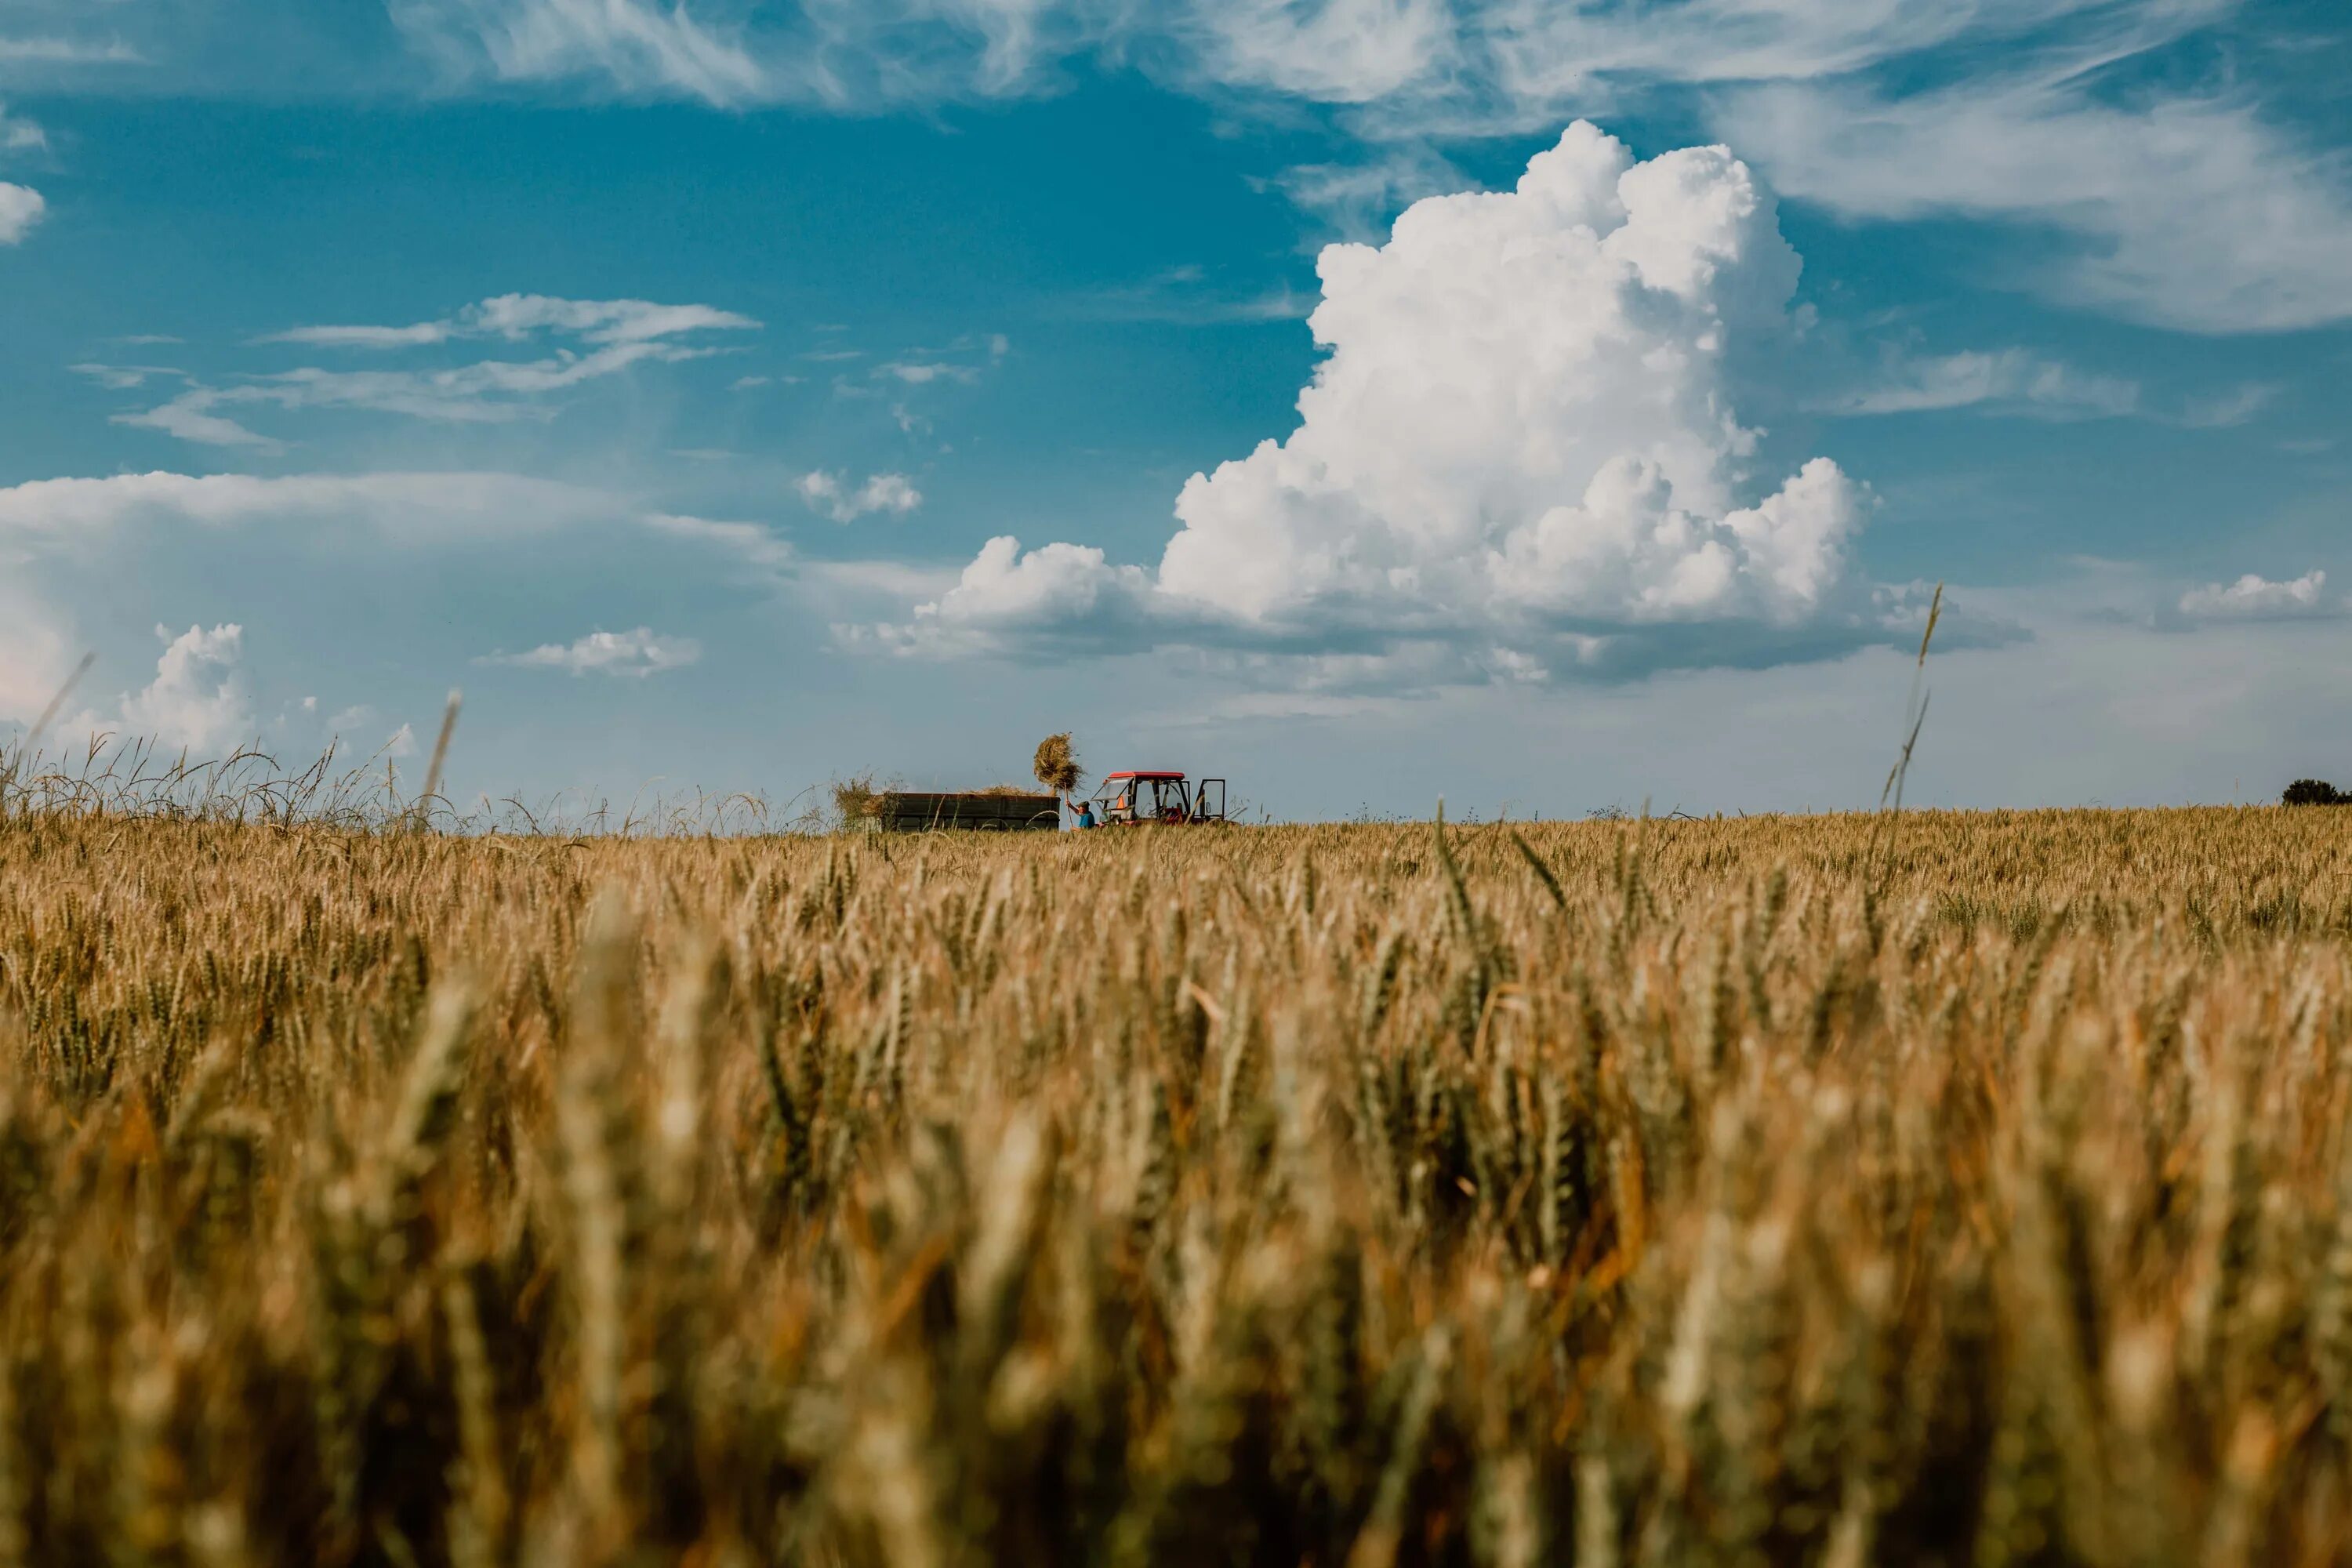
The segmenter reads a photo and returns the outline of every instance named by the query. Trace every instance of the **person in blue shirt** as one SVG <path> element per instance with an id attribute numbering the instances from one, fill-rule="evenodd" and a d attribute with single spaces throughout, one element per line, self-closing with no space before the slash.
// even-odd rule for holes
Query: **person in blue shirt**
<path id="1" fill-rule="evenodd" d="M 1074 827 L 1082 830 L 1097 826 L 1091 800 L 1080 804 Z"/>

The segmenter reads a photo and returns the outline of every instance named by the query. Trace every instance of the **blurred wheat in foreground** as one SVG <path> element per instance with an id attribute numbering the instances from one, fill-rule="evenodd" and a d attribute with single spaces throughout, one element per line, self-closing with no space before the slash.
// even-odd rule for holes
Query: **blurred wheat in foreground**
<path id="1" fill-rule="evenodd" d="M 2352 1554 L 2352 818 L 2253 810 L 1908 816 L 1890 847 L 1864 817 L 1462 828 L 1345 827 L 1007 837 L 565 840 L 20 813 L 0 822 L 0 1564 L 1146 1563 L 2315 1563 Z"/>

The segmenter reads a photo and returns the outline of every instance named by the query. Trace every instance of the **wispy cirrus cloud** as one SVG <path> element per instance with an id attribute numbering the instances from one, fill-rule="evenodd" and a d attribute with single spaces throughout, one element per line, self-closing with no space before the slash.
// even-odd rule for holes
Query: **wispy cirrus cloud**
<path id="1" fill-rule="evenodd" d="M 489 76 L 507 80 L 543 80 L 584 76 L 601 79 L 622 92 L 690 98 L 719 106 L 755 101 L 778 95 L 777 69 L 753 54 L 733 26 L 701 22 L 685 7 L 656 6 L 638 0 L 388 0 L 391 16 L 416 47 L 438 59 L 453 77 Z"/>
<path id="2" fill-rule="evenodd" d="M 297 327 L 256 342 L 383 353 L 479 340 L 543 343 L 551 351 L 533 359 L 488 359 L 435 369 L 331 368 L 317 365 L 251 374 L 221 384 L 194 381 L 167 403 L 115 415 L 113 422 L 206 445 L 275 449 L 283 443 L 244 424 L 239 410 L 363 409 L 435 422 L 488 424 L 552 416 L 550 396 L 645 363 L 675 363 L 709 357 L 719 348 L 679 340 L 708 333 L 757 331 L 760 321 L 707 305 L 667 305 L 641 300 L 575 300 L 536 295 L 506 295 L 485 300 L 447 318 L 401 326 L 337 325 Z M 141 368 L 88 364 L 74 367 L 106 383 L 145 374 Z"/>
<path id="3" fill-rule="evenodd" d="M 1396 214 L 1423 196 L 1473 189 L 1475 184 L 1450 161 L 1427 145 L 1409 142 L 1379 147 L 1364 160 L 1294 165 L 1264 184 L 1283 193 L 1294 205 L 1319 220 L 1327 235 L 1349 241 L 1377 243 Z"/>
<path id="4" fill-rule="evenodd" d="M 1066 64 L 1082 59 L 1138 60 L 1171 85 L 1219 93 L 1256 92 L 1466 121 L 1512 116 L 1523 126 L 1583 107 L 1615 82 L 1811 79 L 1861 69 L 1944 44 L 2014 35 L 2111 7 L 2103 0 L 1980 0 L 1964 6 L 1906 0 L 1865 6 L 1786 0 L 1672 0 L 1664 5 L 1608 0 L 1566 7 L 1516 0 L 1175 0 L 1147 6 L 1126 0 L 716 0 L 691 9 L 650 0 L 393 0 L 393 16 L 414 45 L 456 79 L 591 82 L 627 95 L 684 97 L 720 105 L 784 101 L 845 109 L 960 98 L 986 100 L 1055 89 Z"/>
<path id="5" fill-rule="evenodd" d="M 590 343 L 620 344 L 648 342 L 707 331 L 753 331 L 763 324 L 751 317 L 701 304 L 670 305 L 638 300 L 582 300 L 539 295 L 509 294 L 488 299 L 446 318 L 402 326 L 329 325 L 297 327 L 259 337 L 257 343 L 291 343 L 364 349 L 394 349 L 440 343 L 455 339 L 499 337 L 512 342 L 549 333 L 576 336 Z"/>
<path id="6" fill-rule="evenodd" d="M 225 531 L 276 527 L 350 527 L 400 544 L 427 546 L 592 529 L 643 533 L 705 553 L 751 583 L 773 584 L 793 572 L 797 562 L 790 542 L 759 523 L 713 520 L 647 507 L 635 498 L 588 486 L 501 472 L 390 472 L 273 477 L 238 474 L 195 475 L 163 472 L 39 480 L 0 489 L 0 557 L 98 556 L 135 545 L 147 531 L 190 527 Z"/>
<path id="7" fill-rule="evenodd" d="M 138 50 L 118 37 L 101 41 L 55 36 L 0 37 L 0 66 L 69 66 L 136 64 L 143 58 Z"/>
<path id="8" fill-rule="evenodd" d="M 1872 379 L 1822 402 L 1822 410 L 1853 416 L 1893 415 L 1965 408 L 2055 420 L 2129 416 L 2141 410 L 2143 392 L 2136 380 L 2086 372 L 2058 360 L 2021 348 L 1927 356 L 1892 355 Z"/>
<path id="9" fill-rule="evenodd" d="M 688 515 L 655 511 L 644 514 L 643 524 L 656 533 L 702 546 L 730 557 L 763 574 L 779 575 L 793 567 L 797 556 L 790 544 L 763 526 L 743 521 L 717 521 Z"/>
<path id="10" fill-rule="evenodd" d="M 1955 215 L 2039 227 L 2074 242 L 2011 280 L 2063 302 L 2158 326 L 2208 333 L 2295 330 L 2352 319 L 2352 192 L 2341 158 L 2269 121 L 2259 101 L 2242 90 L 2162 96 L 2126 108 L 2095 98 L 2078 74 L 2055 71 L 2009 82 L 1971 81 L 1936 92 L 1896 97 L 1861 84 L 1748 89 L 1726 99 L 1717 123 L 1768 170 L 1781 193 L 1820 204 L 1849 217 L 1906 220 Z"/>
<path id="11" fill-rule="evenodd" d="M 1146 321 L 1202 326 L 1305 320 L 1316 301 L 1282 282 L 1252 289 L 1236 289 L 1213 279 L 1196 263 L 1170 268 L 1139 282 L 1095 291 L 1073 300 L 1071 312 L 1083 319 L 1113 321 Z"/>
<path id="12" fill-rule="evenodd" d="M 91 478 L 61 478 L 0 488 L 0 543 L 43 551 L 76 551 L 105 544 L 129 529 L 181 525 L 228 528 L 334 519 L 366 527 L 391 538 L 423 542 L 562 527 L 628 513 L 628 502 L 588 487 L 495 472 L 389 472 L 272 477 L 237 474 L 194 475 L 158 471 Z"/>
<path id="13" fill-rule="evenodd" d="M 1900 222 L 1951 215 L 2040 231 L 2059 241 L 2049 258 L 2012 281 L 2058 301 L 2156 325 L 2208 332 L 2285 330 L 2352 319 L 2352 300 L 2336 283 L 2352 261 L 2352 202 L 2341 157 L 2277 123 L 2252 72 L 2197 80 L 2174 61 L 2154 79 L 2129 75 L 2197 34 L 2240 19 L 2245 0 L 1885 0 L 1869 5 L 1786 0 L 1173 0 L 1147 7 L 1126 0 L 717 0 L 691 9 L 643 0 L 398 0 L 394 14 L 407 37 L 457 80 L 540 81 L 728 105 L 780 101 L 847 111 L 1053 91 L 1074 62 L 1136 66 L 1171 88 L 1282 114 L 1302 100 L 1322 105 L 1369 156 L 1298 166 L 1279 181 L 1300 204 L 1359 237 L 1411 199 L 1458 184 L 1437 174 L 1444 144 L 1537 131 L 1668 93 L 1732 144 L 1781 192 L 1853 216 Z"/>

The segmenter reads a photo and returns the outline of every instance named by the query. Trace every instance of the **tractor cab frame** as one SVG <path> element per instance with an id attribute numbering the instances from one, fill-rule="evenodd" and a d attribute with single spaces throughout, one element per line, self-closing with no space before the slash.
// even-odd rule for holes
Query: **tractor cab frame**
<path id="1" fill-rule="evenodd" d="M 1190 782 L 1182 773 L 1168 770 L 1127 770 L 1108 774 L 1091 799 L 1102 826 L 1166 825 L 1174 826 L 1226 821 L 1225 780 L 1217 777 Z"/>

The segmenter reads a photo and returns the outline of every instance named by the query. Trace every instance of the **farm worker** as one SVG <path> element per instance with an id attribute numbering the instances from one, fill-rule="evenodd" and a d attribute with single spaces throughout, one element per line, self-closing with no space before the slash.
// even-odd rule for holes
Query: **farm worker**
<path id="1" fill-rule="evenodd" d="M 1097 824 L 1091 801 L 1081 803 L 1075 825 L 1080 830 L 1095 827 Z"/>

